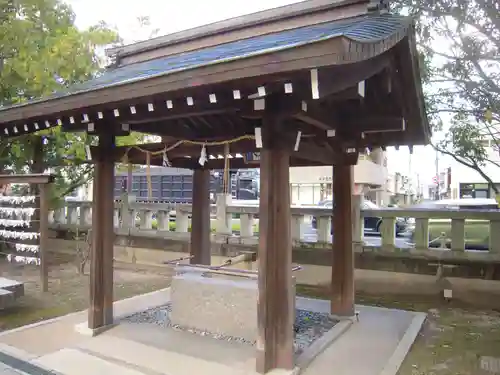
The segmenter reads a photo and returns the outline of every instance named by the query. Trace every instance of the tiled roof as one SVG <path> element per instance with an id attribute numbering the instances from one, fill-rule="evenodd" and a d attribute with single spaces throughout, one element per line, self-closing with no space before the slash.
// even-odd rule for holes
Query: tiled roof
<path id="1" fill-rule="evenodd" d="M 43 99 L 47 100 L 123 84 L 129 83 L 213 64 L 217 64 L 292 48 L 320 41 L 342 36 L 361 43 L 373 43 L 401 32 L 407 29 L 411 21 L 408 17 L 403 17 L 391 15 L 367 15 L 367 16 L 309 26 L 250 38 L 189 52 L 174 55 L 107 70 L 98 77 L 81 84 L 77 84 Z"/>

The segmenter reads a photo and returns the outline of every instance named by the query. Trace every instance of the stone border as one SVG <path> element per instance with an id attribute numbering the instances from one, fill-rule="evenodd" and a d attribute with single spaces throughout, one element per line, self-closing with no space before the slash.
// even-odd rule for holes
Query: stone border
<path id="1" fill-rule="evenodd" d="M 87 313 L 88 309 L 76 312 L 75 312 L 34 323 L 15 328 L 7 331 L 0 332 L 0 337 L 12 334 L 23 331 L 29 329 L 34 328 L 48 324 L 55 323 L 70 317 L 74 317 L 80 314 L 84 315 Z M 145 298 L 157 294 L 169 291 L 170 287 L 168 287 L 144 294 L 137 295 L 132 297 L 114 302 L 114 308 L 116 312 L 118 305 L 129 303 L 134 300 Z M 127 311 L 120 314 L 115 314 L 114 320 L 120 319 L 130 314 L 133 314 L 137 312 L 142 311 L 143 307 L 142 306 L 136 308 L 128 309 L 132 312 Z M 84 317 L 85 321 L 81 323 L 87 323 L 87 321 Z M 132 304 L 132 306 L 140 306 L 138 305 Z"/>
<path id="2" fill-rule="evenodd" d="M 28 329 L 34 328 L 48 324 L 54 323 L 67 317 L 71 317 L 75 316 L 79 314 L 86 313 L 87 310 L 82 310 L 84 311 L 80 311 L 71 313 L 65 315 L 59 316 L 45 320 L 44 320 L 26 325 L 8 330 L 6 331 L 0 332 L 0 337 L 19 332 L 21 332 Z"/>
<path id="3" fill-rule="evenodd" d="M 24 361 L 30 361 L 35 359 L 39 357 L 36 355 L 31 354 L 23 350 L 13 346 L 7 344 L 1 343 L 0 344 L 0 352 L 17 358 Z"/>
<path id="4" fill-rule="evenodd" d="M 328 331 L 326 333 L 316 340 L 300 354 L 296 360 L 296 364 L 294 368 L 291 373 L 291 375 L 298 375 L 310 365 L 315 358 L 319 355 L 328 347 L 335 341 L 341 337 L 351 326 L 354 322 L 351 320 L 343 320 L 336 323 L 334 327 Z"/>
<path id="5" fill-rule="evenodd" d="M 64 375 L 52 370 L 51 370 L 27 360 L 21 359 L 17 356 L 12 354 L 0 351 L 0 363 L 5 365 L 17 372 L 28 375 Z"/>
<path id="6" fill-rule="evenodd" d="M 414 312 L 414 316 L 410 324 L 405 333 L 399 342 L 396 348 L 379 375 L 396 375 L 403 362 L 415 341 L 427 317 L 427 314 L 422 312 Z"/>

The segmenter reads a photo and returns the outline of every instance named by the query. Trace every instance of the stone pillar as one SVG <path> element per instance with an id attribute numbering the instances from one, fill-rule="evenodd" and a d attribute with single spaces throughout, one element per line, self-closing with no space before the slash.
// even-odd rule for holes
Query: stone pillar
<path id="1" fill-rule="evenodd" d="M 216 234 L 231 235 L 232 233 L 232 215 L 227 212 L 227 208 L 232 202 L 232 198 L 230 194 L 217 194 L 216 199 Z"/>
<path id="2" fill-rule="evenodd" d="M 251 237 L 254 235 L 254 231 L 253 227 L 254 223 L 253 214 L 246 214 L 242 213 L 241 215 L 240 213 L 240 236 L 243 237 Z"/>
<path id="3" fill-rule="evenodd" d="M 299 242 L 302 240 L 304 233 L 304 215 L 293 215 L 292 213 L 291 220 L 291 230 L 292 240 L 295 241 Z"/>

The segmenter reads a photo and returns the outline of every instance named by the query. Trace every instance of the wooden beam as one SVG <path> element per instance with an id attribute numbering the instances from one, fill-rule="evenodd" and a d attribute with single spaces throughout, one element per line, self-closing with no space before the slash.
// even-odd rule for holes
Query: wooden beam
<path id="1" fill-rule="evenodd" d="M 195 169 L 201 167 L 196 159 L 180 158 L 171 160 L 171 165 L 176 168 Z M 230 161 L 230 168 L 240 169 L 251 168 L 259 168 L 261 162 L 246 163 L 243 158 L 231 158 Z M 325 163 L 315 162 L 307 160 L 294 157 L 290 157 L 290 167 L 307 166 L 320 166 L 325 165 Z M 204 168 L 212 170 L 217 169 L 224 169 L 224 159 L 211 159 L 206 162 Z M 151 163 L 155 165 L 161 166 L 161 161 L 156 161 L 156 163 Z M 144 164 L 143 162 L 138 164 Z"/>
<path id="2" fill-rule="evenodd" d="M 189 260 L 191 264 L 196 264 L 211 265 L 211 247 L 210 236 L 211 232 L 210 223 L 210 170 L 198 168 L 194 170 L 193 179 L 192 216 L 190 255 L 193 257 Z"/>
<path id="3" fill-rule="evenodd" d="M 263 146 L 260 168 L 261 172 L 260 215 L 260 228 L 258 258 L 258 286 L 259 290 L 258 305 L 257 369 L 261 373 L 265 373 L 275 368 L 293 369 L 294 364 L 293 330 L 294 316 L 294 301 L 291 254 L 292 247 L 290 231 L 290 201 L 289 176 L 290 154 L 287 148 L 280 144 L 280 139 L 277 122 L 278 118 L 266 118 L 263 129 Z"/>
<path id="4" fill-rule="evenodd" d="M 321 130 L 327 131 L 329 130 L 334 129 L 338 126 L 335 126 L 335 122 L 331 121 L 325 121 L 325 119 L 318 118 L 318 117 L 313 114 L 301 111 L 293 116 L 296 119 L 313 126 Z"/>
<path id="5" fill-rule="evenodd" d="M 69 131 L 87 130 L 89 122 L 93 124 L 96 133 L 109 131 L 111 126 L 115 131 L 120 130 L 120 124 L 128 124 L 135 130 L 147 129 L 148 125 L 164 123 L 168 121 L 193 117 L 205 116 L 218 114 L 235 113 L 239 111 L 247 112 L 253 110 L 253 100 L 242 98 L 237 100 L 230 96 L 231 90 L 215 93 L 217 101 L 213 104 L 209 100 L 209 94 L 200 92 L 196 97 L 187 96 L 167 99 L 151 98 L 147 101 L 143 101 L 127 105 L 119 104 L 113 109 L 104 109 L 97 111 L 82 112 L 73 116 L 68 115 L 61 117 L 63 128 Z M 188 104 L 188 98 L 192 98 L 192 105 Z"/>
<path id="6" fill-rule="evenodd" d="M 96 329 L 109 325 L 113 323 L 113 270 L 114 218 L 114 161 L 106 157 L 106 151 L 113 150 L 115 143 L 115 137 L 111 134 L 104 134 L 99 137 L 99 158 L 95 165 L 94 191 L 93 198 L 92 242 L 90 272 L 90 301 L 88 321 L 89 328 Z"/>
<path id="7" fill-rule="evenodd" d="M 390 57 L 386 54 L 381 54 L 379 56 L 366 60 L 352 64 L 348 64 L 337 66 L 322 68 L 318 70 L 319 94 L 319 99 L 325 98 L 332 95 L 357 85 L 361 81 L 366 80 L 390 65 Z"/>
<path id="8" fill-rule="evenodd" d="M 333 195 L 335 198 L 335 204 L 333 207 L 333 241 L 332 245 L 333 255 L 331 289 L 331 313 L 336 316 L 347 317 L 354 316 L 354 263 L 352 215 L 353 170 L 353 166 L 346 164 L 335 166 L 333 172 Z"/>
<path id="9" fill-rule="evenodd" d="M 0 184 L 41 184 L 52 183 L 54 180 L 54 176 L 47 174 L 19 174 L 15 175 L 0 175 Z"/>
<path id="10" fill-rule="evenodd" d="M 300 140 L 298 151 L 292 151 L 296 138 L 296 133 L 289 131 L 280 134 L 281 138 L 285 138 L 289 144 L 290 155 L 293 157 L 311 161 L 313 165 L 319 163 L 329 164 L 334 157 L 334 153 L 330 150 L 307 139 Z M 131 163 L 146 164 L 146 153 L 132 146 L 121 146 L 115 148 L 114 152 L 106 151 L 107 157 L 112 158 L 117 162 L 122 161 L 126 153 L 127 158 Z M 195 167 L 202 148 L 200 145 L 187 144 L 182 144 L 166 153 L 170 161 L 188 156 L 196 160 Z M 240 141 L 232 144 L 230 150 L 231 154 L 245 154 L 251 152 L 259 152 L 255 144 L 255 140 L 250 139 Z M 151 158 L 151 164 L 156 165 L 163 163 L 163 155 L 161 152 L 167 145 L 161 143 L 137 145 L 137 147 L 143 150 L 156 153 Z M 213 156 L 224 155 L 224 145 L 207 146 L 207 154 Z M 99 148 L 95 146 L 91 148 L 92 159 L 97 160 L 99 157 Z M 176 141 L 170 141 L 167 146 L 172 144 Z M 186 164 L 191 164 L 187 160 Z"/>

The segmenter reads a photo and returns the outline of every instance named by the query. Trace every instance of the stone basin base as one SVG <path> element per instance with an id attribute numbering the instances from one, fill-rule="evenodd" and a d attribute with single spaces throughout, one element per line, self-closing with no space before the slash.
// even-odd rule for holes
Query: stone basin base
<path id="1" fill-rule="evenodd" d="M 172 309 L 170 317 L 172 324 L 180 326 L 227 336 L 240 338 L 254 343 L 257 338 L 257 310 L 258 288 L 256 279 L 243 278 L 214 275 L 210 277 L 206 277 L 198 273 L 188 273 L 174 276 L 171 286 L 171 301 Z"/>

